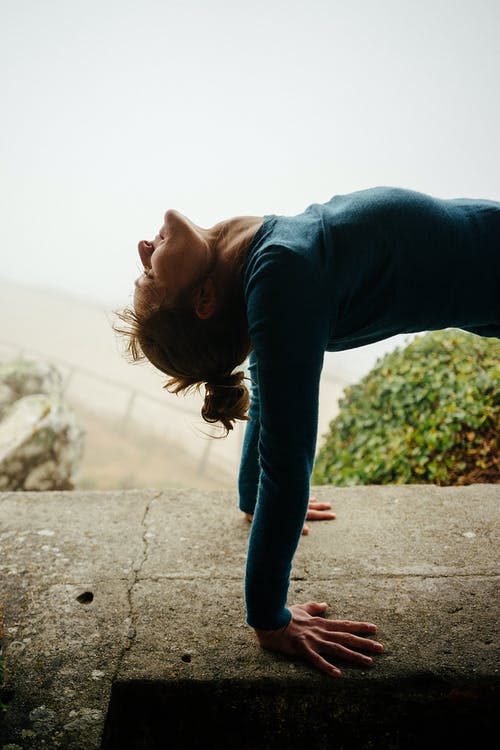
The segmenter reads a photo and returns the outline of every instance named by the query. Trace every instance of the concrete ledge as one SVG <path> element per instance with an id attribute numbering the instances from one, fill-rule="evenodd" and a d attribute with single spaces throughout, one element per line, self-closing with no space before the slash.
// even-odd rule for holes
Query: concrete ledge
<path id="1" fill-rule="evenodd" d="M 252 631 L 244 625 L 243 578 L 248 530 L 232 493 L 192 491 L 89 493 L 13 493 L 0 495 L 0 575 L 6 634 L 4 646 L 9 670 L 10 703 L 0 728 L 0 748 L 62 748 L 74 750 L 213 747 L 264 750 L 305 744 L 313 748 L 398 748 L 481 745 L 480 736 L 495 726 L 500 684 L 498 669 L 498 545 L 500 485 L 477 485 L 461 488 L 410 487 L 318 488 L 316 496 L 331 499 L 338 516 L 335 522 L 313 524 L 311 536 L 303 537 L 295 560 L 290 600 L 328 600 L 332 616 L 375 620 L 387 651 L 370 671 L 345 666 L 343 679 L 333 680 L 303 665 L 257 649 Z"/>

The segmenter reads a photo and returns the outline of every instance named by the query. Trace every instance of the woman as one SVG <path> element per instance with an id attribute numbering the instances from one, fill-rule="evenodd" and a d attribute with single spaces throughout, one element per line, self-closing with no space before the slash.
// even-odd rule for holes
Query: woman
<path id="1" fill-rule="evenodd" d="M 366 667 L 374 661 L 362 651 L 382 653 L 382 645 L 368 638 L 377 628 L 369 623 L 325 620 L 326 603 L 286 606 L 290 568 L 308 509 L 309 482 L 315 454 L 319 384 L 324 352 L 361 346 L 395 334 L 455 326 L 485 335 L 500 335 L 500 202 L 467 199 L 443 200 L 403 189 L 382 187 L 336 196 L 323 205 L 314 204 L 298 216 L 237 217 L 203 230 L 175 211 L 167 211 L 162 228 L 153 241 L 140 241 L 138 249 L 145 273 L 136 282 L 133 310 L 124 311 L 132 358 L 146 357 L 170 378 L 166 386 L 175 392 L 205 384 L 206 393 L 202 414 L 207 423 L 220 421 L 228 432 L 236 419 L 248 419 L 239 477 L 240 507 L 252 521 L 246 575 L 247 622 L 254 628 L 262 647 L 305 658 L 322 671 L 336 677 L 341 671 L 326 658 L 340 658 Z M 234 371 L 250 354 L 252 399 L 248 418 L 249 397 L 240 371 Z"/>

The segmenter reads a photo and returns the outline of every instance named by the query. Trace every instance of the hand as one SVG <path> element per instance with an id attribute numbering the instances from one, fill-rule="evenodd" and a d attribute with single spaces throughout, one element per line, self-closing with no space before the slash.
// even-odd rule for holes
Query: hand
<path id="1" fill-rule="evenodd" d="M 332 520 L 336 518 L 336 513 L 330 512 L 331 505 L 330 503 L 318 502 L 314 496 L 309 499 L 308 509 L 306 519 L 309 520 Z M 302 535 L 308 535 L 310 531 L 309 527 L 305 524 L 302 530 Z M 245 518 L 251 523 L 253 519 L 253 515 L 245 513 Z"/>
<path id="2" fill-rule="evenodd" d="M 339 620 L 329 620 L 322 617 L 327 608 L 327 603 L 309 602 L 291 606 L 292 618 L 285 627 L 275 630 L 255 630 L 260 645 L 266 649 L 303 658 L 328 675 L 336 677 L 341 675 L 341 670 L 320 655 L 323 654 L 364 667 L 372 667 L 373 659 L 360 651 L 369 651 L 375 653 L 382 653 L 384 649 L 381 643 L 359 636 L 376 633 L 376 626 L 370 623 Z"/>
<path id="3" fill-rule="evenodd" d="M 336 514 L 330 511 L 331 507 L 331 503 L 319 502 L 314 496 L 309 499 L 308 509 L 306 517 L 306 520 L 332 520 L 336 518 Z M 309 534 L 310 530 L 308 526 L 305 523 L 302 532 L 303 536 Z"/>

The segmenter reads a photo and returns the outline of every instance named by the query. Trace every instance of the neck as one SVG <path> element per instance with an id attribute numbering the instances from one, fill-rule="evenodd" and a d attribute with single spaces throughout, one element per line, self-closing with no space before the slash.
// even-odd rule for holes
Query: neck
<path id="1" fill-rule="evenodd" d="M 240 252 L 242 248 L 249 244 L 260 227 L 263 221 L 263 217 L 259 216 L 239 216 L 219 223 L 213 229 L 217 238 L 217 247 L 221 260 L 232 260 L 236 254 Z"/>
<path id="2" fill-rule="evenodd" d="M 209 230 L 210 235 L 209 241 L 217 259 L 215 268 L 212 275 L 218 291 L 219 299 L 224 299 L 229 288 L 233 288 L 239 276 L 243 263 L 240 264 L 238 256 L 243 253 L 262 224 L 264 217 L 252 216 L 241 216 L 220 222 Z"/>

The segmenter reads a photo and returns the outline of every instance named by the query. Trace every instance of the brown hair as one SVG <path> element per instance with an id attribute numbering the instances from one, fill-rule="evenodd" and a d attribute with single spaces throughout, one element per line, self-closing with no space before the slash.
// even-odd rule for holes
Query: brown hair
<path id="1" fill-rule="evenodd" d="M 233 372 L 248 356 L 252 348 L 249 337 L 243 291 L 242 274 L 247 248 L 241 248 L 236 254 L 225 288 L 225 294 L 221 306 L 212 317 L 205 319 L 198 318 L 193 308 L 192 299 L 193 286 L 174 307 L 168 308 L 160 304 L 152 305 L 140 313 L 129 307 L 117 313 L 117 318 L 126 325 L 115 324 L 113 329 L 127 338 L 126 352 L 132 361 L 149 360 L 153 366 L 170 377 L 163 387 L 176 394 L 184 390 L 199 389 L 205 383 L 205 398 L 201 413 L 204 420 L 209 423 L 221 422 L 227 435 L 237 419 L 248 420 L 249 393 L 244 383 L 244 371 Z"/>

